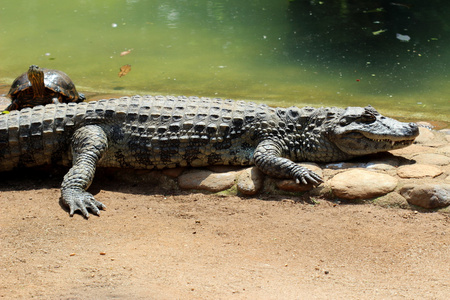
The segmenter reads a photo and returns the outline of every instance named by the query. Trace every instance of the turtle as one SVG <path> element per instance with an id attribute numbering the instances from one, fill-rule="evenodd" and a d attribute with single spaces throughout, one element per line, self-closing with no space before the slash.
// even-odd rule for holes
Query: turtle
<path id="1" fill-rule="evenodd" d="M 26 107 L 31 107 L 53 103 L 58 103 L 81 102 L 86 99 L 84 94 L 77 92 L 74 84 L 67 74 L 59 70 L 40 68 L 36 65 L 31 65 L 27 71 L 16 78 L 12 84 L 8 94 L 12 101 L 5 111 L 19 110 Z"/>

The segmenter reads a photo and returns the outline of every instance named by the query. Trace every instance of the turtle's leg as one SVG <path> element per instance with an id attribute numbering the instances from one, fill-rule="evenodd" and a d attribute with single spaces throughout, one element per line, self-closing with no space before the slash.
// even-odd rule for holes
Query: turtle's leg
<path id="1" fill-rule="evenodd" d="M 61 188 L 62 202 L 69 207 L 69 213 L 72 217 L 75 211 L 81 211 L 84 217 L 89 218 L 88 208 L 96 215 L 100 213 L 99 209 L 106 209 L 105 205 L 95 199 L 93 195 L 86 191 L 92 182 L 96 168 L 96 164 L 104 152 L 107 148 L 107 137 L 102 128 L 96 125 L 90 125 L 79 128 L 73 135 L 71 148 L 73 157 L 73 166 L 65 176 Z"/>
<path id="2" fill-rule="evenodd" d="M 18 102 L 17 100 L 13 100 L 11 104 L 6 108 L 5 109 L 4 111 L 9 111 L 18 110 L 19 108 Z"/>

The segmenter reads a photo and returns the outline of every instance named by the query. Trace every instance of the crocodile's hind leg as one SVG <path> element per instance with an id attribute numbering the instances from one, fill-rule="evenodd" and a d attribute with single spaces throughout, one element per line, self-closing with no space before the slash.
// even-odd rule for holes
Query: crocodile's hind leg
<path id="1" fill-rule="evenodd" d="M 107 147 L 107 137 L 104 131 L 99 126 L 93 125 L 88 125 L 76 130 L 72 138 L 73 166 L 65 176 L 61 188 L 62 202 L 69 207 L 70 214 L 72 217 L 75 211 L 80 211 L 87 218 L 89 217 L 88 208 L 96 215 L 100 214 L 100 209 L 107 208 L 100 202 L 95 200 L 92 194 L 86 191 L 93 179 L 96 168 L 96 164 L 103 154 Z"/>
<path id="2" fill-rule="evenodd" d="M 255 164 L 262 172 L 270 176 L 281 178 L 289 178 L 294 179 L 297 183 L 318 185 L 323 182 L 322 178 L 314 172 L 304 167 L 300 166 L 288 159 L 281 156 L 283 152 L 283 147 L 280 142 L 272 140 L 264 140 L 258 144 L 253 157 Z"/>

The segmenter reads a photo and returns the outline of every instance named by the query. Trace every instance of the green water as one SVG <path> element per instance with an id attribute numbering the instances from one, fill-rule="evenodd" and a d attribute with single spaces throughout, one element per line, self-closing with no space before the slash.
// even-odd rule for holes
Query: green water
<path id="1" fill-rule="evenodd" d="M 450 113 L 448 65 L 450 51 L 448 14 L 450 5 L 443 1 L 409 1 L 408 5 L 386 1 L 359 1 L 269 0 L 251 1 L 229 0 L 141 0 L 90 0 L 55 1 L 43 0 L 1 1 L 0 10 L 0 83 L 9 84 L 31 64 L 62 70 L 69 74 L 80 92 L 111 94 L 134 94 L 193 95 L 255 100 L 278 106 L 303 105 L 326 106 L 363 106 L 370 104 L 382 112 L 391 116 L 448 122 Z M 118 78 L 119 67 L 129 63 L 133 68 L 125 77 Z M 130 55 L 120 56 L 121 52 L 130 49 Z"/>

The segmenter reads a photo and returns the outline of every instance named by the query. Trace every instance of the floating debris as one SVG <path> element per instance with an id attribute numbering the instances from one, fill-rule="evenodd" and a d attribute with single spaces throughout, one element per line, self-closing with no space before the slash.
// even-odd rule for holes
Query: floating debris
<path id="1" fill-rule="evenodd" d="M 379 35 L 387 31 L 387 29 L 383 29 L 381 30 L 380 30 L 372 32 L 373 35 Z"/>
<path id="2" fill-rule="evenodd" d="M 363 11 L 363 13 L 376 13 L 383 12 L 385 11 L 383 7 L 379 7 L 381 8 L 377 8 L 372 10 Z"/>
<path id="3" fill-rule="evenodd" d="M 120 72 L 118 74 L 119 77 L 125 76 L 127 74 L 131 71 L 131 65 L 127 64 L 125 65 L 120 68 Z"/>
<path id="4" fill-rule="evenodd" d="M 120 56 L 124 56 L 130 54 L 133 49 L 128 49 L 130 50 L 122 51 L 120 54 Z"/>
<path id="5" fill-rule="evenodd" d="M 406 8 L 411 9 L 411 5 L 400 3 L 391 2 L 390 5 L 401 7 L 402 7 Z"/>
<path id="6" fill-rule="evenodd" d="M 409 42 L 411 40 L 410 36 L 406 35 L 404 35 L 397 33 L 396 36 L 397 39 L 403 42 Z"/>

